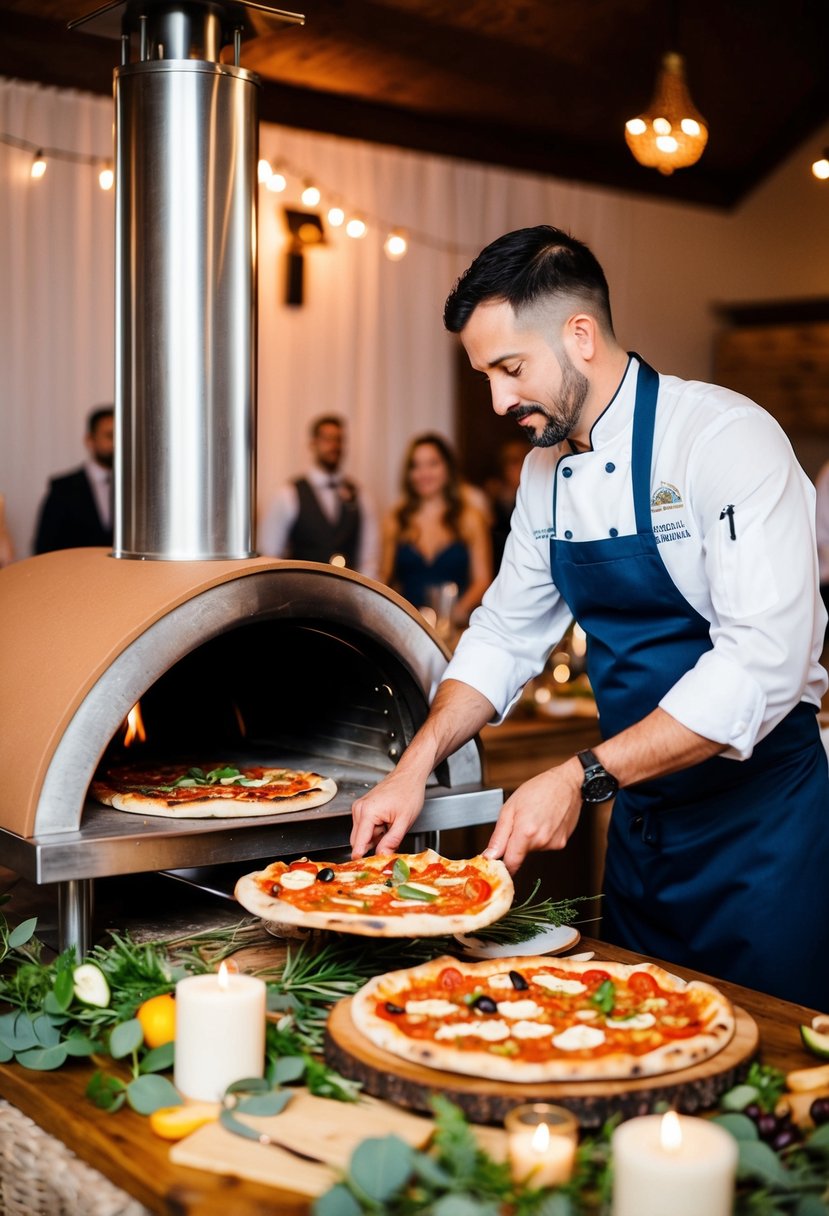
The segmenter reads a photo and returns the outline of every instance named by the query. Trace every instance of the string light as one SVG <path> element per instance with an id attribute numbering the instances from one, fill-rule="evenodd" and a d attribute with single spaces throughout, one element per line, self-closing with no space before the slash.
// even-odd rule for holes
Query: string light
<path id="1" fill-rule="evenodd" d="M 398 229 L 389 233 L 384 243 L 384 251 L 389 260 L 394 261 L 399 261 L 405 256 L 408 250 L 408 243 L 406 235 L 403 231 Z"/>
<path id="2" fill-rule="evenodd" d="M 38 149 L 34 155 L 30 171 L 30 174 L 33 179 L 39 179 L 46 173 L 47 163 L 42 149 Z"/>
<path id="3" fill-rule="evenodd" d="M 815 177 L 820 180 L 825 180 L 829 179 L 829 148 L 823 150 L 823 152 L 820 158 L 813 163 L 811 167 L 812 172 Z"/>
<path id="4" fill-rule="evenodd" d="M 257 174 L 259 183 L 266 184 L 272 175 L 273 171 L 269 161 L 263 158 L 258 161 Z"/>
<path id="5" fill-rule="evenodd" d="M 329 208 L 327 215 L 327 219 L 330 226 L 335 228 L 340 227 L 345 223 L 345 212 L 342 207 L 335 205 Z"/>
<path id="6" fill-rule="evenodd" d="M 107 191 L 113 188 L 114 180 L 114 172 L 112 166 L 107 163 L 101 170 L 99 174 L 99 183 L 102 190 Z"/>
<path id="7" fill-rule="evenodd" d="M 363 239 L 367 233 L 368 227 L 365 221 L 358 217 L 353 217 L 347 221 L 345 229 L 348 236 L 354 239 Z"/>
<path id="8" fill-rule="evenodd" d="M 317 186 L 310 182 L 306 182 L 301 194 L 301 201 L 305 206 L 312 207 L 318 205 L 321 199 L 321 192 Z"/>
<path id="9" fill-rule="evenodd" d="M 276 193 L 282 193 L 287 187 L 287 179 L 281 172 L 273 171 L 265 183 L 267 189 L 271 192 Z"/>

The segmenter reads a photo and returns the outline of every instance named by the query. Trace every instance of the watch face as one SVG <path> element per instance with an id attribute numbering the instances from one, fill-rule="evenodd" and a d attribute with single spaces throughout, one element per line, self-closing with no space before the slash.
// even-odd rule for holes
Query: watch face
<path id="1" fill-rule="evenodd" d="M 618 781 L 608 773 L 602 772 L 591 777 L 586 780 L 583 787 L 583 799 L 588 802 L 602 802 L 614 797 L 618 790 Z"/>

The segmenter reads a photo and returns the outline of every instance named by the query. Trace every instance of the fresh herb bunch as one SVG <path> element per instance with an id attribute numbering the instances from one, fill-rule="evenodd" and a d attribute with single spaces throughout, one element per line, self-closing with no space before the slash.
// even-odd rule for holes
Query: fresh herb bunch
<path id="1" fill-rule="evenodd" d="M 601 898 L 601 895 L 576 897 L 557 901 L 550 899 L 534 902 L 541 880 L 537 879 L 528 897 L 521 903 L 515 905 L 499 920 L 483 928 L 475 930 L 474 936 L 480 940 L 508 944 L 515 944 L 528 940 L 544 929 L 573 923 L 579 914 L 577 904 Z"/>

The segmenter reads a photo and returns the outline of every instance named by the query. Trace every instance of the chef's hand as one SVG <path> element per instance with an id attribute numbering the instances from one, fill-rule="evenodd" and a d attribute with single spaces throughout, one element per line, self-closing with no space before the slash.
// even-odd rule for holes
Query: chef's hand
<path id="1" fill-rule="evenodd" d="M 409 773 L 403 768 L 398 767 L 369 792 L 354 803 L 352 809 L 354 823 L 351 834 L 352 858 L 361 858 L 373 846 L 377 854 L 395 852 L 422 809 L 424 797 L 425 783 L 418 775 Z"/>
<path id="2" fill-rule="evenodd" d="M 577 824 L 582 804 L 581 790 L 583 774 L 580 762 L 575 758 L 527 781 L 518 788 L 504 804 L 484 855 L 493 858 L 502 858 L 509 871 L 514 875 L 530 851 L 563 849 Z"/>

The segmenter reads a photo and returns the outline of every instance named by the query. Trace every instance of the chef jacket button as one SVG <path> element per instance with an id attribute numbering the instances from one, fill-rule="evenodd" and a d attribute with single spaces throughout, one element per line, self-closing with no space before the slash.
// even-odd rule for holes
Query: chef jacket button
<path id="1" fill-rule="evenodd" d="M 562 475 L 566 478 L 571 477 L 573 472 L 572 467 L 567 466 L 562 470 Z"/>
<path id="2" fill-rule="evenodd" d="M 573 535 L 572 531 L 568 529 L 564 533 L 565 540 L 566 539 L 572 539 Z"/>
<path id="3" fill-rule="evenodd" d="M 605 472 L 610 473 L 614 472 L 616 467 L 613 462 L 607 462 L 605 466 Z"/>
<path id="4" fill-rule="evenodd" d="M 618 535 L 618 530 L 615 528 L 610 528 L 609 533 L 610 537 L 617 537 Z"/>

